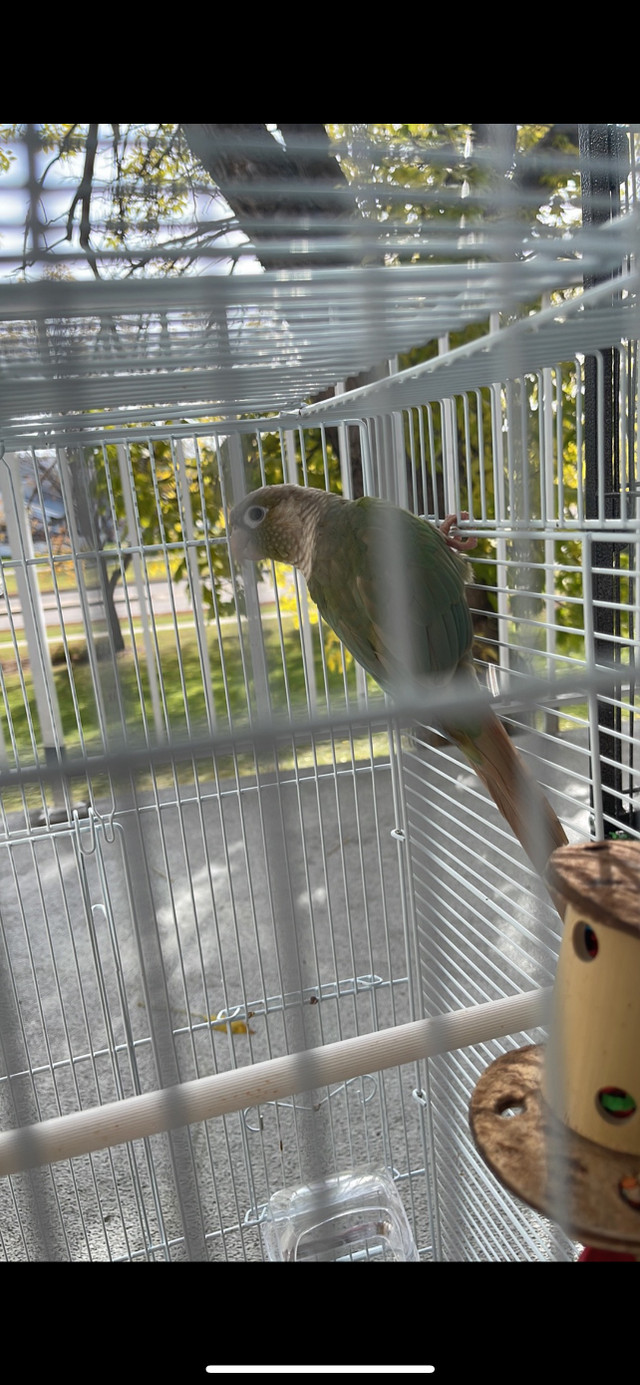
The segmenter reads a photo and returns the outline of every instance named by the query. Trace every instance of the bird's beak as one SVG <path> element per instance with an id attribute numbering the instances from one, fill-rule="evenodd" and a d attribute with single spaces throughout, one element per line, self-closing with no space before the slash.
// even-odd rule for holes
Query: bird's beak
<path id="1" fill-rule="evenodd" d="M 238 563 L 252 556 L 247 552 L 251 535 L 244 530 L 236 528 L 231 530 L 229 537 L 229 542 L 231 554 L 234 562 Z"/>

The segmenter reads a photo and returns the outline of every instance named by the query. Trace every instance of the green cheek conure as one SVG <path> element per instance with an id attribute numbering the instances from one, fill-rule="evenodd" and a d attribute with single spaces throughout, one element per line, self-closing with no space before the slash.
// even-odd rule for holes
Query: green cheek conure
<path id="1" fill-rule="evenodd" d="M 230 544 L 234 560 L 272 560 L 293 565 L 301 570 L 321 615 L 356 659 L 387 692 L 414 697 L 426 683 L 442 687 L 465 678 L 478 685 L 471 654 L 473 630 L 465 589 L 465 563 L 458 554 L 471 544 L 449 534 L 456 517 L 449 517 L 440 530 L 430 523 L 380 500 L 365 497 L 354 502 L 319 489 L 275 484 L 254 491 L 231 511 Z M 567 843 L 562 825 L 518 754 L 500 720 L 490 711 L 475 723 L 455 719 L 455 700 L 452 696 L 452 721 L 443 718 L 440 729 L 464 752 L 537 869 L 542 873 L 552 850 Z"/>

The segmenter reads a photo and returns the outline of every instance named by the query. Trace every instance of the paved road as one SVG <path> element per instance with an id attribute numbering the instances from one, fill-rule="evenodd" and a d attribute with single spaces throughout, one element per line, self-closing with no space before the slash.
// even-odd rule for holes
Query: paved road
<path id="1" fill-rule="evenodd" d="M 153 581 L 150 585 L 152 606 L 155 617 L 172 613 L 183 614 L 192 610 L 187 582 L 182 581 L 171 584 L 165 581 Z M 82 608 L 76 590 L 62 591 L 57 597 L 53 592 L 43 594 L 42 603 L 46 626 L 60 627 L 61 608 L 65 625 L 82 624 L 83 620 Z M 134 620 L 140 616 L 140 604 L 136 588 L 130 583 L 128 590 L 128 605 L 121 587 L 116 589 L 115 602 L 118 616 L 127 621 L 130 611 Z M 11 598 L 11 616 L 6 597 L 0 595 L 0 631 L 9 631 L 13 623 L 16 629 L 22 628 L 21 604 L 16 596 Z M 271 582 L 260 582 L 259 593 L 261 603 L 273 601 L 273 588 Z M 101 607 L 99 593 L 95 592 L 94 598 L 97 612 Z"/>

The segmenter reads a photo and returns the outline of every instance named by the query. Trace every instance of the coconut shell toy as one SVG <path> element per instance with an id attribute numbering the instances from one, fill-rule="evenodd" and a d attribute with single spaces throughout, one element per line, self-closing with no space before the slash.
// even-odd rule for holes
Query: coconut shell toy
<path id="1" fill-rule="evenodd" d="M 551 856 L 546 876 L 565 922 L 554 990 L 548 1044 L 528 1046 L 501 1056 L 486 1070 L 473 1091 L 470 1107 L 471 1130 L 479 1151 L 498 1179 L 514 1194 L 564 1227 L 568 1234 L 588 1246 L 580 1259 L 640 1259 L 640 842 L 608 841 L 559 848 Z"/>

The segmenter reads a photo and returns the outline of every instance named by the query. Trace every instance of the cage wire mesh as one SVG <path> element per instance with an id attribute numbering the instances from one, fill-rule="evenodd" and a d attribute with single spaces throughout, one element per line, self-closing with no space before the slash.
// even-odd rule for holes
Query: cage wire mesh
<path id="1" fill-rule="evenodd" d="M 437 522 L 468 512 L 476 666 L 525 760 L 575 842 L 620 832 L 636 838 L 635 661 L 638 613 L 636 184 L 637 126 L 191 126 L 125 127 L 6 127 L 0 193 L 0 493 L 2 504 L 0 848 L 2 1128 L 21 1137 L 0 1153 L 0 1242 L 5 1260 L 261 1260 L 273 1195 L 366 1168 L 385 1171 L 407 1217 L 411 1245 L 421 1260 L 571 1260 L 575 1244 L 502 1188 L 474 1149 L 466 1114 L 473 1085 L 495 1055 L 545 1036 L 542 998 L 553 981 L 562 925 L 541 880 L 459 749 L 427 729 L 445 703 L 394 705 L 319 619 L 301 573 L 288 567 L 228 563 L 228 511 L 255 486 L 283 482 L 380 497 Z M 366 1046 L 328 1082 L 323 1062 L 334 1044 L 520 997 L 534 1001 L 526 1028 L 397 1063 L 374 1064 Z M 369 1209 L 346 1221 L 332 1259 L 396 1258 Z M 191 1083 L 240 1078 L 224 1114 L 194 1115 Z M 159 1120 L 114 1129 L 120 1112 L 161 1091 Z M 276 1092 L 256 1064 L 303 1054 L 304 1090 L 294 1064 Z M 108 1116 L 93 1144 L 73 1120 L 102 1109 Z M 166 158 L 163 203 L 150 176 L 155 151 Z M 38 1124 L 62 1117 L 45 1149 Z M 317 1228 L 307 1258 L 326 1257 Z"/>

